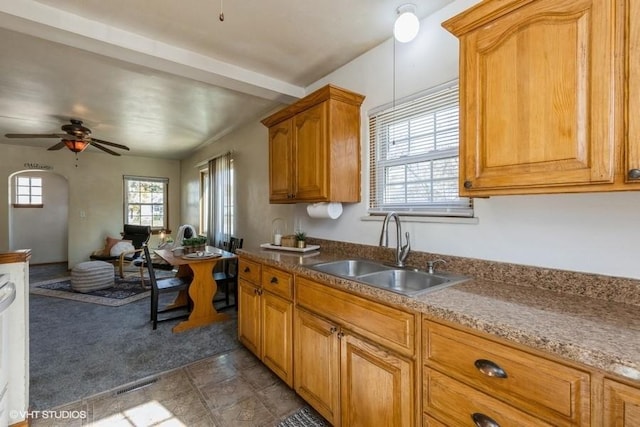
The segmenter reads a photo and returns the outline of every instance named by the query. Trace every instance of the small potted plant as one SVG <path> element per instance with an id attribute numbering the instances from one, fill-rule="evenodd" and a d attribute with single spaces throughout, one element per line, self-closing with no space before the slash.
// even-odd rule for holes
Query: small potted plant
<path id="1" fill-rule="evenodd" d="M 295 236 L 298 248 L 305 248 L 306 246 L 306 233 L 302 231 L 299 231 L 295 233 Z"/>
<path id="2" fill-rule="evenodd" d="M 201 251 L 204 252 L 206 248 L 206 244 L 207 238 L 206 236 L 197 236 L 189 238 L 183 239 L 182 243 L 184 248 L 184 252 L 188 254 L 189 253 L 196 253 Z"/>

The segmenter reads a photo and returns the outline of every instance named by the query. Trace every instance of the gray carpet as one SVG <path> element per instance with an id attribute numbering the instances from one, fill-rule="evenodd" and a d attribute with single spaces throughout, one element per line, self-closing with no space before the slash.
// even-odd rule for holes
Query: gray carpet
<path id="1" fill-rule="evenodd" d="M 233 318 L 228 321 L 175 334 L 170 330 L 179 320 L 160 323 L 157 330 L 153 331 L 149 322 L 149 298 L 119 307 L 112 307 L 30 294 L 30 410 L 48 409 L 93 395 L 148 376 L 179 367 L 212 355 L 238 348 L 236 328 L 236 312 L 232 309 L 227 311 Z"/>

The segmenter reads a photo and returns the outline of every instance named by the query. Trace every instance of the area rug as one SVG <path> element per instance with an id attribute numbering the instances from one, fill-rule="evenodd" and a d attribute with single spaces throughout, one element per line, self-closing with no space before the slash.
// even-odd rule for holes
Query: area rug
<path id="1" fill-rule="evenodd" d="M 204 358 L 238 348 L 236 313 L 234 309 L 225 311 L 231 316 L 229 320 L 173 334 L 172 329 L 180 320 L 169 321 L 159 324 L 157 330 L 153 330 L 149 318 L 149 299 L 141 300 L 119 307 L 109 307 L 98 304 L 88 304 L 61 298 L 53 298 L 30 294 L 29 308 L 30 352 L 30 375 L 29 408 L 33 410 L 50 409 L 66 403 L 77 401 L 117 387 L 193 363 Z M 161 304 L 171 301 L 175 295 L 167 293 L 165 302 L 161 297 Z"/>
<path id="2" fill-rule="evenodd" d="M 101 290 L 98 290 L 87 293 L 80 293 L 76 292 L 71 289 L 70 277 L 66 277 L 30 284 L 30 293 L 40 295 L 68 299 L 76 301 L 91 303 L 115 307 L 124 305 L 150 296 L 150 291 L 142 286 L 142 282 L 140 276 L 131 276 L 123 278 L 116 276 L 114 280 L 115 284 L 113 287 Z M 168 274 L 172 274 L 169 272 L 158 272 L 159 277 Z M 145 285 L 149 285 L 148 281 L 145 281 Z"/>
<path id="3" fill-rule="evenodd" d="M 305 406 L 294 413 L 281 422 L 277 427 L 328 427 L 329 425 L 318 413 L 311 408 L 307 406 Z"/>

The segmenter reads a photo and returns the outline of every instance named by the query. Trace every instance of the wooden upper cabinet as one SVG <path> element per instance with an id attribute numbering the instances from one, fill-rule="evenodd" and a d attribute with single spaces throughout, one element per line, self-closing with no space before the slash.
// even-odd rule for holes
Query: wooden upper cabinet
<path id="1" fill-rule="evenodd" d="M 269 165 L 270 201 L 287 201 L 295 191 L 293 187 L 293 146 L 292 142 L 293 132 L 293 119 L 289 119 L 275 125 L 269 129 Z"/>
<path id="2" fill-rule="evenodd" d="M 467 196 L 614 190 L 616 185 L 623 184 L 621 152 L 622 100 L 620 55 L 624 31 L 621 19 L 624 13 L 623 0 L 486 0 L 446 22 L 442 25 L 460 39 L 460 111 L 461 115 L 460 168 L 460 193 Z"/>
<path id="3" fill-rule="evenodd" d="M 356 202 L 360 201 L 360 107 L 365 97 L 331 85 L 327 85 L 284 109 L 264 119 L 262 123 L 269 128 L 269 163 L 270 203 Z"/>
<path id="4" fill-rule="evenodd" d="M 301 201 L 326 199 L 328 195 L 328 184 L 327 180 L 328 172 L 327 133 L 327 103 L 322 103 L 295 115 L 294 131 L 295 151 L 295 162 L 297 169 L 297 175 L 295 193 L 296 199 Z"/>
<path id="5" fill-rule="evenodd" d="M 627 0 L 628 8 L 626 18 L 628 22 L 626 26 L 627 30 L 626 39 L 626 56 L 627 60 L 626 79 L 628 86 L 626 102 L 627 104 L 626 119 L 627 125 L 626 142 L 625 177 L 628 183 L 640 184 L 640 120 L 637 115 L 640 110 L 640 18 L 640 2 L 633 0 Z"/>

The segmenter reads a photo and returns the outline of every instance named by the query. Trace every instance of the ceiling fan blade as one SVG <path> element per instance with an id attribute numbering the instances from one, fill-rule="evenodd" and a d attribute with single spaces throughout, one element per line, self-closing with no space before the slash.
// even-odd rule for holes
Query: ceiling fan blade
<path id="1" fill-rule="evenodd" d="M 63 137 L 61 136 L 65 134 L 5 134 L 5 137 L 10 138 L 58 138 Z"/>
<path id="2" fill-rule="evenodd" d="M 118 148 L 129 151 L 130 149 L 126 146 L 119 144 L 94 138 L 89 138 L 92 140 L 90 141 L 96 142 Z"/>
<path id="3" fill-rule="evenodd" d="M 120 154 L 109 149 L 99 144 L 94 141 L 91 141 L 90 144 L 95 147 L 109 154 L 116 156 L 120 156 Z"/>
<path id="4" fill-rule="evenodd" d="M 60 141 L 60 142 L 48 148 L 48 150 L 52 151 L 56 150 L 60 150 L 61 148 L 65 147 L 65 143 L 64 141 Z"/>

